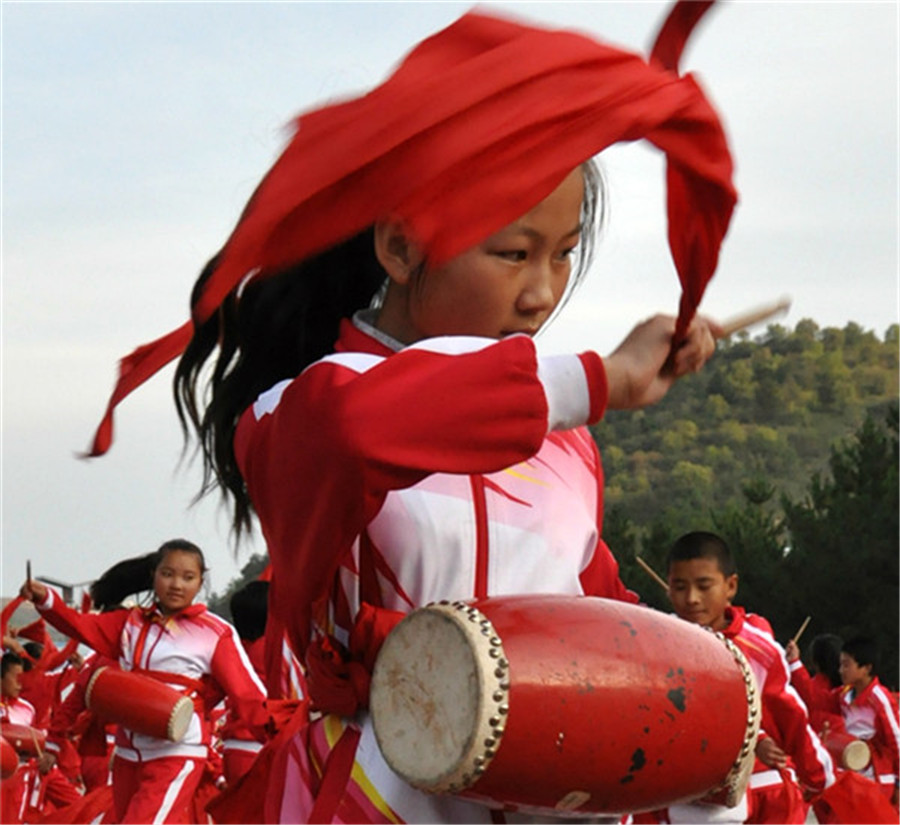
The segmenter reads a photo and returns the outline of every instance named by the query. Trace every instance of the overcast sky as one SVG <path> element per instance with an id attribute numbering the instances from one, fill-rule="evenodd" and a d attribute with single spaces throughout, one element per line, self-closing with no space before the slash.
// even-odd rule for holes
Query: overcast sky
<path id="1" fill-rule="evenodd" d="M 2 594 L 16 592 L 30 557 L 35 573 L 73 581 L 90 580 L 120 558 L 152 550 L 169 537 L 186 536 L 206 549 L 213 589 L 222 590 L 260 543 L 247 546 L 236 562 L 228 544 L 228 517 L 211 502 L 189 506 L 199 481 L 197 467 L 177 469 L 181 435 L 171 402 L 171 367 L 118 408 L 116 441 L 107 457 L 86 463 L 74 455 L 88 445 L 105 405 L 120 357 L 186 320 L 190 288 L 202 264 L 223 241 L 251 191 L 283 146 L 285 125 L 295 114 L 328 100 L 363 91 L 380 81 L 414 44 L 471 8 L 468 3 L 4 3 L 2 18 Z M 740 201 L 702 310 L 720 319 L 788 293 L 794 305 L 784 324 L 808 317 L 827 327 L 855 321 L 881 335 L 898 315 L 898 2 L 763 2 L 722 2 L 697 30 L 681 66 L 696 73 L 720 112 L 732 142 Z M 611 222 L 590 279 L 542 340 L 547 351 L 611 350 L 635 322 L 656 311 L 676 311 L 679 286 L 665 245 L 663 163 L 652 147 L 616 147 L 601 156 L 611 192 Z M 570 27 L 645 53 L 667 5 L 633 2 L 484 4 L 547 25 Z"/>

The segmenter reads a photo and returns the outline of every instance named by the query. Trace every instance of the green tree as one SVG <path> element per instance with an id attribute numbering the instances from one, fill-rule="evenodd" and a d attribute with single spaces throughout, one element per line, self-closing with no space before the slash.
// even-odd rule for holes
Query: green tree
<path id="1" fill-rule="evenodd" d="M 208 602 L 208 609 L 231 622 L 230 598 L 233 594 L 252 581 L 256 580 L 270 562 L 267 554 L 258 553 L 251 556 L 241 570 L 239 576 L 231 580 L 223 594 L 213 593 Z"/>
<path id="2" fill-rule="evenodd" d="M 882 423 L 869 414 L 853 438 L 833 446 L 829 464 L 832 477 L 813 476 L 808 493 L 800 502 L 784 498 L 783 505 L 793 547 L 787 558 L 793 602 L 814 617 L 814 632 L 834 632 L 844 636 L 860 632 L 878 637 L 882 654 L 881 676 L 894 689 L 898 683 L 898 627 L 900 623 L 898 604 L 898 561 L 900 550 L 900 532 L 898 528 L 898 456 L 898 407 L 894 403 Z"/>

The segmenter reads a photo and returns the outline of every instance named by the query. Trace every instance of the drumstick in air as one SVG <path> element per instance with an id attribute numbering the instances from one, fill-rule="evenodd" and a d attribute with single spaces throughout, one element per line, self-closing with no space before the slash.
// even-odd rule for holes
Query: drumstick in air
<path id="1" fill-rule="evenodd" d="M 26 578 L 28 582 L 31 582 L 32 578 L 31 564 L 30 559 L 26 561 Z"/>
<path id="2" fill-rule="evenodd" d="M 812 616 L 807 616 L 799 629 L 792 639 L 795 645 L 798 643 L 799 639 L 805 630 Z"/>
<path id="3" fill-rule="evenodd" d="M 635 556 L 638 563 L 662 588 L 668 592 L 668 583 L 660 577 L 640 556 Z"/>
<path id="4" fill-rule="evenodd" d="M 775 317 L 788 311 L 791 305 L 791 298 L 783 297 L 777 302 L 760 306 L 754 309 L 735 316 L 722 324 L 722 334 L 718 337 L 725 338 L 758 323 Z"/>

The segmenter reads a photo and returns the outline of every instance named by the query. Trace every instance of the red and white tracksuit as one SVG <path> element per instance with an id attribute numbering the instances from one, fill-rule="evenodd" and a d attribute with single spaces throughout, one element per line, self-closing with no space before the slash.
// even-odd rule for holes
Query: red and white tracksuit
<path id="1" fill-rule="evenodd" d="M 834 687 L 826 675 L 820 672 L 811 677 L 802 661 L 799 659 L 790 663 L 791 683 L 803 700 L 807 707 L 813 728 L 820 736 L 826 725 L 831 732 L 843 732 L 845 728 L 843 718 L 838 709 L 832 710 L 824 709 L 831 704 L 828 697 L 834 691 Z"/>
<path id="2" fill-rule="evenodd" d="M 597 355 L 538 357 L 533 340 L 520 334 L 498 341 L 462 336 L 425 340 L 395 352 L 391 342 L 358 319 L 343 323 L 336 352 L 263 394 L 239 421 L 234 449 L 267 542 L 273 568 L 269 614 L 287 630 L 296 649 L 305 651 L 310 695 L 327 714 L 310 725 L 307 747 L 294 748 L 268 790 L 268 815 L 287 821 L 308 821 L 319 783 L 317 770 L 348 726 L 360 734 L 352 776 L 336 803 L 335 821 L 491 821 L 487 808 L 455 798 L 431 796 L 415 791 L 389 770 L 379 752 L 368 715 L 354 702 L 353 690 L 334 696 L 320 678 L 321 648 L 339 650 L 354 666 L 371 660 L 372 650 L 355 648 L 361 624 L 395 610 L 398 615 L 435 600 L 532 593 L 587 594 L 638 601 L 620 582 L 617 563 L 599 535 L 602 522 L 602 470 L 596 446 L 584 423 L 600 419 L 606 404 L 605 371 Z"/>
<path id="3" fill-rule="evenodd" d="M 850 686 L 843 686 L 817 698 L 820 709 L 832 713 L 839 712 L 842 716 L 847 733 L 868 743 L 872 754 L 871 765 L 862 773 L 877 782 L 886 796 L 891 797 L 900 775 L 900 725 L 898 721 L 898 705 L 896 695 L 884 687 L 876 675 L 866 688 L 857 694 Z"/>
<path id="4" fill-rule="evenodd" d="M 28 821 L 78 800 L 81 796 L 80 790 L 66 778 L 58 766 L 54 766 L 45 774 L 40 773 L 36 758 L 20 755 L 20 766 L 16 774 L 3 782 L 0 816 L 5 823 Z M 0 699 L 0 720 L 11 723 L 33 727 L 37 719 L 37 711 L 31 703 L 20 696 L 14 700 Z M 35 728 L 37 733 L 43 734 L 44 730 Z"/>
<path id="5" fill-rule="evenodd" d="M 115 725 L 111 725 L 86 708 L 84 696 L 87 686 L 94 673 L 101 667 L 108 666 L 119 667 L 115 661 L 92 652 L 85 660 L 71 689 L 63 702 L 54 709 L 48 734 L 46 749 L 59 755 L 67 745 L 71 746 L 73 738 L 77 739 L 77 754 L 80 763 L 79 771 L 87 793 L 98 787 L 110 782 L 110 764 L 114 743 Z"/>
<path id="6" fill-rule="evenodd" d="M 83 614 L 68 608 L 54 591 L 49 590 L 46 600 L 36 605 L 44 617 L 59 630 L 93 648 L 96 652 L 118 661 L 123 670 L 154 672 L 154 677 L 165 683 L 165 674 L 171 674 L 170 685 L 192 697 L 196 708 L 184 738 L 175 743 L 118 727 L 113 772 L 114 822 L 188 822 L 190 800 L 199 782 L 207 757 L 211 734 L 207 713 L 227 694 L 240 716 L 261 732 L 268 718 L 264 706 L 265 692 L 248 659 L 233 627 L 198 603 L 170 616 L 163 616 L 156 607 L 119 610 L 101 614 Z"/>

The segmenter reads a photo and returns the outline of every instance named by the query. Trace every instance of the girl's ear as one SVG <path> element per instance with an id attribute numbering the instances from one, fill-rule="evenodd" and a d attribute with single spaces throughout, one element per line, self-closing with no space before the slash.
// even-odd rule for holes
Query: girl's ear
<path id="1" fill-rule="evenodd" d="M 414 240 L 406 225 L 399 219 L 391 218 L 376 222 L 374 229 L 374 240 L 376 257 L 392 281 L 400 285 L 407 285 L 412 274 L 424 260 L 424 255 L 418 242 Z"/>

